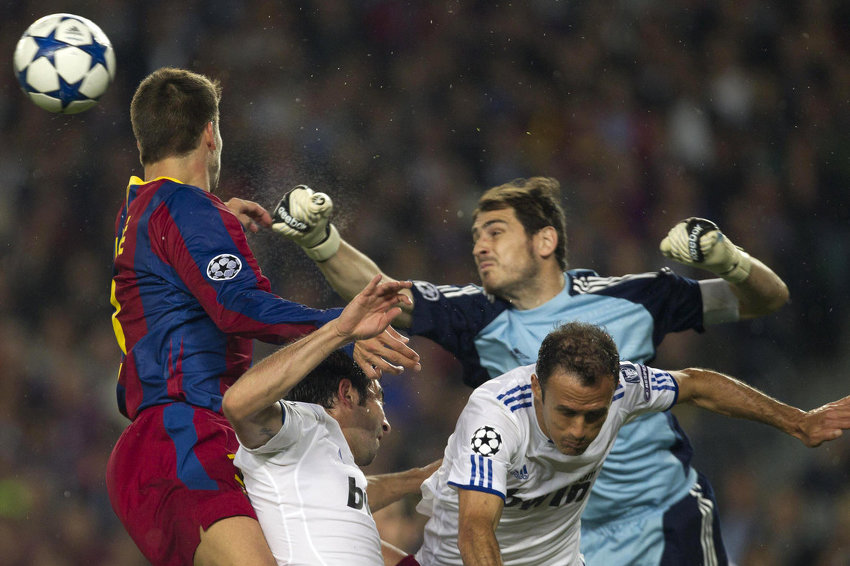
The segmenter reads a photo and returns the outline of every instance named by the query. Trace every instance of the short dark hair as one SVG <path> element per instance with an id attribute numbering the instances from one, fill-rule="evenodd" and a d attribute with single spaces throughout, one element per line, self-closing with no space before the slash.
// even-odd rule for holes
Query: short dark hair
<path id="1" fill-rule="evenodd" d="M 619 372 L 619 354 L 615 343 L 611 336 L 599 326 L 580 322 L 570 322 L 560 326 L 548 334 L 544 339 L 539 350 L 535 373 L 543 391 L 550 376 L 558 369 L 577 375 L 583 387 L 596 385 L 600 377 L 609 376 L 617 383 Z"/>
<path id="2" fill-rule="evenodd" d="M 221 86 L 217 80 L 212 80 L 203 75 L 183 69 L 165 67 L 153 72 L 141 82 L 132 99 L 130 108 L 131 122 L 134 135 L 139 145 L 142 165 L 155 163 L 167 157 L 186 155 L 198 146 L 200 137 L 207 123 L 219 120 L 219 104 L 221 97 Z"/>
<path id="3" fill-rule="evenodd" d="M 337 350 L 332 353 L 307 375 L 302 381 L 289 391 L 286 400 L 312 403 L 320 405 L 327 409 L 334 407 L 340 381 L 346 378 L 350 380 L 360 397 L 360 405 L 365 405 L 368 395 L 368 389 L 370 380 L 349 355 L 342 350 Z"/>
<path id="4" fill-rule="evenodd" d="M 527 179 L 519 178 L 487 190 L 479 199 L 477 208 L 472 215 L 474 219 L 480 212 L 513 208 L 518 219 L 529 236 L 533 235 L 543 228 L 553 226 L 558 236 L 558 245 L 555 251 L 555 256 L 561 269 L 567 270 L 567 243 L 565 214 L 560 202 L 560 184 L 556 179 L 548 177 L 532 177 Z"/>

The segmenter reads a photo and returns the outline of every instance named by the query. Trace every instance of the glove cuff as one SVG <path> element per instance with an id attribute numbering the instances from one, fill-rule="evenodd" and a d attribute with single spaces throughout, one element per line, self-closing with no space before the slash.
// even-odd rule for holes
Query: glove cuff
<path id="1" fill-rule="evenodd" d="M 740 283 L 748 278 L 750 274 L 752 264 L 750 255 L 741 249 L 737 247 L 738 255 L 737 260 L 729 270 L 719 274 L 723 279 L 731 283 Z"/>
<path id="2" fill-rule="evenodd" d="M 329 259 L 337 253 L 341 242 L 341 239 L 337 229 L 333 224 L 329 224 L 327 237 L 320 243 L 311 247 L 303 247 L 306 255 L 316 262 L 323 262 Z"/>

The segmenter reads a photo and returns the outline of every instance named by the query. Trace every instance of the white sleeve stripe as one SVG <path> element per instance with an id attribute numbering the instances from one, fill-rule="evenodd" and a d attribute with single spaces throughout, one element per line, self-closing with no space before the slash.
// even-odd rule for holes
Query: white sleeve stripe
<path id="1" fill-rule="evenodd" d="M 572 288 L 576 293 L 583 294 L 597 292 L 606 288 L 617 285 L 623 282 L 636 279 L 654 278 L 658 276 L 656 272 L 639 274 L 631 274 L 623 276 L 613 277 L 609 277 L 591 276 L 573 279 Z"/>
<path id="2" fill-rule="evenodd" d="M 468 285 L 462 288 L 447 286 L 438 286 L 438 289 L 443 296 L 447 298 L 453 298 L 458 296 L 482 294 L 482 290 L 472 285 Z"/>

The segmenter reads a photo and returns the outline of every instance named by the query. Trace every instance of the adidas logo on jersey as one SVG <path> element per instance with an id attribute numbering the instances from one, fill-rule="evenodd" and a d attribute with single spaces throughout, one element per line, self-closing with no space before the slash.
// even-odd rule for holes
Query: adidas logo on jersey
<path id="1" fill-rule="evenodd" d="M 516 479 L 521 480 L 525 480 L 529 478 L 529 475 L 526 464 L 525 466 L 524 464 L 520 470 L 514 470 L 510 472 Z"/>

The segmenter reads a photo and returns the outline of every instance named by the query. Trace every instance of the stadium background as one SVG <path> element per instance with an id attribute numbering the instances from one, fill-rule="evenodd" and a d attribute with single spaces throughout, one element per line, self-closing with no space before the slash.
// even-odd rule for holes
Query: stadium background
<path id="1" fill-rule="evenodd" d="M 561 180 L 568 217 L 570 265 L 615 275 L 670 266 L 657 251 L 658 241 L 677 220 L 693 215 L 715 219 L 734 241 L 773 267 L 789 285 L 792 302 L 773 317 L 666 338 L 655 365 L 672 369 L 700 364 L 736 375 L 785 401 L 808 409 L 849 393 L 846 321 L 850 199 L 850 4 L 836 0 L 804 2 L 622 0 L 617 2 L 362 1 L 268 2 L 240 1 L 1 1 L 0 65 L 0 562 L 11 566 L 143 564 L 111 511 L 102 480 L 107 456 L 125 423 L 113 403 L 118 351 L 111 330 L 108 298 L 114 217 L 130 174 L 141 174 L 128 116 L 129 97 L 140 80 L 159 65 L 185 66 L 221 79 L 224 87 L 221 130 L 225 141 L 221 194 L 252 198 L 270 208 L 288 187 L 304 182 L 335 197 L 340 231 L 394 276 L 450 283 L 477 281 L 470 255 L 470 213 L 481 190 L 519 176 L 548 175 Z M 850 565 L 850 441 L 843 439 L 816 450 L 760 425 L 676 410 L 696 449 L 695 465 L 709 476 L 717 489 L 727 547 L 739 565 Z M 33 106 L 18 89 L 10 65 L 19 35 L 37 18 L 53 12 L 73 12 L 97 22 L 114 42 L 118 76 L 98 107 L 81 116 L 53 116 Z M 384 378 L 393 430 L 370 473 L 424 464 L 437 457 L 467 394 L 456 361 L 421 339 L 422 374 Z M 270 234 L 251 236 L 252 245 L 278 294 L 316 307 L 342 304 L 296 247 Z M 421 521 L 406 501 L 376 515 L 388 539 L 415 550 Z"/>

